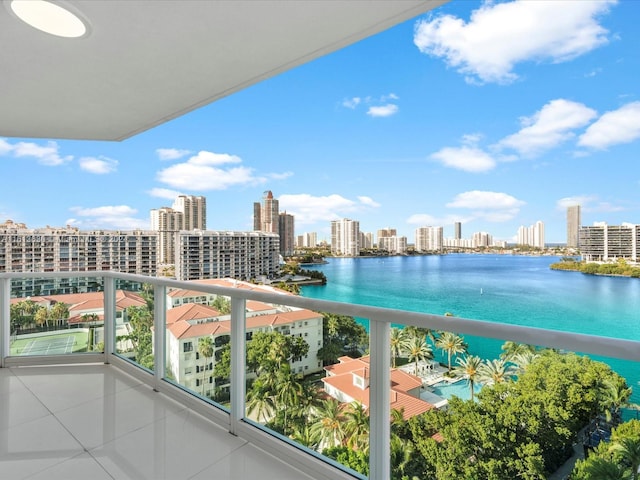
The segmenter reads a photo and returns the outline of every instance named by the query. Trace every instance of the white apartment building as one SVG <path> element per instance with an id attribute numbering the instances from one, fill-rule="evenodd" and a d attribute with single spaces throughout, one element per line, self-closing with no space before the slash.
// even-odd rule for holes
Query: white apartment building
<path id="1" fill-rule="evenodd" d="M 443 230 L 442 226 L 425 226 L 415 229 L 415 251 L 420 252 L 440 251 L 444 248 Z"/>
<path id="2" fill-rule="evenodd" d="M 253 231 L 247 232 L 223 231 L 180 231 L 177 238 L 175 265 L 175 275 L 178 280 L 190 280 L 220 278 L 228 277 L 243 280 L 249 280 L 262 275 L 272 278 L 279 272 L 279 234 Z"/>
<path id="3" fill-rule="evenodd" d="M 529 227 L 521 226 L 519 227 L 517 235 L 517 244 L 520 245 L 531 246 L 539 248 L 545 248 L 545 230 L 543 221 L 539 221 Z"/>
<path id="4" fill-rule="evenodd" d="M 30 229 L 12 228 L 0 229 L 0 272 L 44 272 L 93 271 L 113 270 L 128 273 L 151 276 L 156 275 L 158 239 L 157 232 L 145 231 L 80 231 L 74 227 Z M 91 290 L 92 286 L 85 279 L 79 278 L 68 279 L 58 278 L 54 279 L 24 279 L 20 282 L 12 282 L 12 294 L 20 297 L 81 292 Z"/>
<path id="5" fill-rule="evenodd" d="M 360 236 L 359 221 L 344 218 L 346 219 L 336 220 L 331 222 L 331 251 L 333 255 L 352 256 L 359 256 L 361 246 L 360 243 Z"/>
<path id="6" fill-rule="evenodd" d="M 617 226 L 610 226 L 603 222 L 599 222 L 591 226 L 582 226 L 579 231 L 579 242 L 582 259 L 588 262 L 596 262 L 620 259 L 628 260 L 636 262 L 640 260 L 638 249 L 640 245 L 640 225 L 627 223 Z"/>
<path id="7" fill-rule="evenodd" d="M 317 232 L 312 232 L 308 233 L 306 232 L 303 234 L 297 236 L 296 247 L 316 247 L 318 242 L 317 241 Z"/>
<path id="8" fill-rule="evenodd" d="M 172 206 L 173 210 L 183 213 L 183 223 L 180 230 L 206 230 L 206 197 L 202 196 L 185 195 L 181 195 L 177 197 Z"/>
<path id="9" fill-rule="evenodd" d="M 175 240 L 178 232 L 184 229 L 184 213 L 168 207 L 163 207 L 158 209 L 152 209 L 150 213 L 151 226 L 151 230 L 158 232 L 159 245 L 158 243 L 159 264 L 173 264 L 175 260 Z"/>
<path id="10" fill-rule="evenodd" d="M 279 233 L 279 201 L 275 199 L 271 191 L 269 190 L 264 192 L 261 203 L 256 201 L 254 204 L 254 213 L 253 217 L 254 223 L 254 230 L 259 231 L 273 233 Z"/>
<path id="11" fill-rule="evenodd" d="M 178 383 L 204 395 L 211 395 L 216 387 L 225 388 L 229 383 L 224 378 L 216 385 L 213 373 L 216 361 L 219 361 L 222 349 L 230 341 L 230 326 L 229 315 L 222 315 L 213 308 L 205 305 L 184 304 L 167 312 L 167 356 L 170 371 Z M 304 357 L 293 359 L 290 363 L 293 372 L 305 375 L 322 371 L 322 362 L 316 357 L 322 345 L 322 315 L 312 311 L 290 307 L 284 308 L 253 301 L 251 305 L 247 304 L 247 320 L 246 329 L 248 341 L 255 332 L 279 332 L 284 335 L 302 337 L 309 346 L 309 351 Z M 211 337 L 215 352 L 211 358 L 202 358 L 198 351 L 199 338 Z"/>
<path id="12" fill-rule="evenodd" d="M 494 242 L 492 235 L 486 232 L 475 232 L 472 237 L 472 242 L 473 248 L 484 247 L 488 247 L 493 246 Z"/>
<path id="13" fill-rule="evenodd" d="M 378 249 L 387 251 L 392 254 L 405 254 L 407 251 L 407 238 L 404 236 L 393 236 L 389 237 L 380 237 L 378 240 Z"/>
<path id="14" fill-rule="evenodd" d="M 360 232 L 359 237 L 359 241 L 360 249 L 366 248 L 369 249 L 374 248 L 375 243 L 374 242 L 374 234 L 371 232 Z"/>

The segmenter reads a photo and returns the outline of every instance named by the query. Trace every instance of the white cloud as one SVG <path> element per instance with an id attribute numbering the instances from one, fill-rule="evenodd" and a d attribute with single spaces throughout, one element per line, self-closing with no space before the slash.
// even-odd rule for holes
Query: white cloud
<path id="1" fill-rule="evenodd" d="M 155 150 L 160 160 L 172 160 L 179 159 L 191 153 L 192 152 L 188 150 L 169 148 L 160 148 Z"/>
<path id="2" fill-rule="evenodd" d="M 131 207 L 124 205 L 117 206 L 105 206 L 89 208 L 76 206 L 70 208 L 77 218 L 69 218 L 66 223 L 83 229 L 100 229 L 105 228 L 122 230 L 145 229 L 149 229 L 149 221 L 136 218 L 137 210 Z"/>
<path id="3" fill-rule="evenodd" d="M 59 147 L 57 143 L 49 140 L 46 145 L 41 145 L 31 142 L 19 142 L 13 145 L 11 150 L 14 156 L 19 157 L 33 157 L 37 159 L 39 164 L 50 166 L 56 166 L 64 164 L 72 160 L 74 156 L 67 156 L 61 157 L 58 152 Z"/>
<path id="4" fill-rule="evenodd" d="M 281 211 L 286 211 L 294 215 L 296 220 L 296 225 L 309 224 L 320 222 L 325 222 L 351 216 L 352 214 L 361 212 L 380 205 L 369 197 L 363 196 L 357 197 L 357 201 L 348 199 L 340 195 L 334 194 L 326 196 L 314 196 L 307 194 L 285 194 L 278 198 Z"/>
<path id="5" fill-rule="evenodd" d="M 150 196 L 167 199 L 174 200 L 179 196 L 184 194 L 178 191 L 169 189 L 155 187 L 147 192 Z"/>
<path id="6" fill-rule="evenodd" d="M 343 100 L 342 105 L 347 108 L 351 109 L 355 109 L 361 102 L 361 98 L 359 97 L 354 97 L 352 98 Z"/>
<path id="7" fill-rule="evenodd" d="M 496 146 L 500 148 L 511 148 L 526 156 L 533 156 L 558 145 L 574 136 L 573 130 L 584 126 L 596 116 L 596 112 L 583 104 L 563 99 L 555 99 L 545 105 L 531 117 L 524 117 L 519 120 L 523 127 L 520 131 L 501 140 Z"/>
<path id="8" fill-rule="evenodd" d="M 90 173 L 97 174 L 106 174 L 111 173 L 116 171 L 119 162 L 115 160 L 104 157 L 97 158 L 93 157 L 84 157 L 79 159 L 79 164 L 81 169 Z"/>
<path id="9" fill-rule="evenodd" d="M 448 215 L 437 217 L 427 214 L 412 214 L 405 222 L 409 224 L 421 226 L 439 226 L 450 225 L 456 222 L 468 223 L 474 219 L 471 217 L 462 217 L 459 215 Z"/>
<path id="10" fill-rule="evenodd" d="M 632 142 L 640 137 L 640 102 L 633 102 L 623 106 L 618 110 L 607 112 L 601 116 L 598 120 L 588 127 L 584 134 L 579 138 L 578 145 L 598 149 L 605 149 L 613 145 Z"/>
<path id="11" fill-rule="evenodd" d="M 490 222 L 505 222 L 510 220 L 517 216 L 521 207 L 526 203 L 506 193 L 476 190 L 460 193 L 453 200 L 445 205 L 449 208 L 459 208 L 473 210 L 471 215 L 473 219 L 481 219 Z"/>
<path id="12" fill-rule="evenodd" d="M 281 173 L 271 173 L 266 175 L 269 179 L 276 180 L 283 180 L 293 176 L 293 172 L 285 172 Z"/>
<path id="13" fill-rule="evenodd" d="M 383 106 L 372 106 L 368 108 L 367 115 L 374 117 L 386 117 L 391 116 L 398 112 L 399 109 L 397 105 L 393 104 L 387 104 Z"/>
<path id="14" fill-rule="evenodd" d="M 592 1 L 537 1 L 517 0 L 512 2 L 498 3 L 487 1 L 477 10 L 473 12 L 468 23 L 451 15 L 443 15 L 417 22 L 415 27 L 414 42 L 421 52 L 436 57 L 443 58 L 447 64 L 466 76 L 469 82 L 495 82 L 505 84 L 513 81 L 519 77 L 513 70 L 518 63 L 530 61 L 560 63 L 580 56 L 608 42 L 608 31 L 598 23 L 597 17 L 606 13 L 615 0 Z"/>
<path id="15" fill-rule="evenodd" d="M 431 159 L 438 161 L 447 167 L 474 173 L 483 172 L 493 169 L 496 165 L 495 159 L 487 153 L 480 149 L 475 147 L 464 146 L 462 147 L 446 147 L 430 155 Z"/>
<path id="16" fill-rule="evenodd" d="M 158 172 L 157 180 L 175 189 L 191 191 L 224 190 L 235 185 L 256 185 L 265 183 L 270 179 L 287 178 L 291 172 L 279 173 L 271 173 L 264 176 L 256 176 L 253 169 L 245 166 L 238 166 L 231 168 L 225 168 L 227 164 L 237 164 L 243 161 L 237 156 L 204 151 L 200 151 L 185 162 L 172 165 Z"/>
<path id="17" fill-rule="evenodd" d="M 0 139 L 0 155 L 5 155 L 11 152 L 13 148 L 14 147 L 5 140 L 1 138 Z"/>
<path id="18" fill-rule="evenodd" d="M 626 210 L 624 207 L 604 201 L 600 201 L 599 197 L 595 195 L 578 195 L 580 196 L 566 197 L 561 199 L 556 202 L 556 208 L 559 210 L 566 210 L 567 207 L 576 205 L 580 205 L 582 211 L 590 213 L 595 212 L 617 212 Z"/>

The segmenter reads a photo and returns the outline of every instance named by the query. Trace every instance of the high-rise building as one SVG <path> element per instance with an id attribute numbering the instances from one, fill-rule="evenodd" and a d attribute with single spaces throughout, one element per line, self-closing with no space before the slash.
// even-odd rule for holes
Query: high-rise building
<path id="1" fill-rule="evenodd" d="M 581 225 L 581 209 L 580 205 L 575 205 L 567 207 L 567 247 L 572 247 L 576 248 L 579 247 L 579 233 Z"/>
<path id="2" fill-rule="evenodd" d="M 336 220 L 331 222 L 331 251 L 334 255 L 353 256 L 359 256 L 360 248 L 360 240 L 359 221 L 348 219 L 343 219 L 341 220 Z"/>
<path id="3" fill-rule="evenodd" d="M 397 230 L 394 228 L 386 227 L 383 229 L 379 229 L 377 232 L 377 238 L 379 239 L 383 237 L 390 237 L 397 236 Z"/>
<path id="4" fill-rule="evenodd" d="M 254 230 L 259 231 L 273 233 L 279 233 L 279 201 L 273 197 L 271 190 L 264 192 L 261 203 L 255 202 L 254 205 Z"/>
<path id="5" fill-rule="evenodd" d="M 183 230 L 184 220 L 184 214 L 169 207 L 164 207 L 151 210 L 150 214 L 151 220 L 151 230 L 158 232 L 159 246 L 158 244 L 159 264 L 173 264 L 175 260 L 175 248 L 176 236 L 179 231 Z"/>
<path id="6" fill-rule="evenodd" d="M 263 275 L 272 279 L 279 271 L 279 238 L 277 234 L 262 232 L 199 231 L 180 231 L 177 237 L 175 268 L 175 275 L 178 280 L 191 280 L 217 278 L 232 278 L 240 280 L 251 280 Z"/>
<path id="7" fill-rule="evenodd" d="M 486 232 L 475 232 L 472 237 L 472 242 L 473 248 L 482 247 L 488 247 L 494 244 L 493 236 Z"/>
<path id="8" fill-rule="evenodd" d="M 425 227 L 420 227 L 415 230 L 415 250 L 418 252 L 441 251 L 443 248 L 443 227 L 439 226 L 438 227 L 430 226 L 423 226 Z"/>
<path id="9" fill-rule="evenodd" d="M 405 254 L 407 251 L 407 240 L 406 236 L 393 236 L 389 237 L 380 237 L 378 244 L 378 250 L 385 250 L 391 254 Z"/>
<path id="10" fill-rule="evenodd" d="M 206 230 L 206 198 L 202 196 L 180 195 L 175 201 L 172 208 L 177 211 L 182 212 L 184 217 L 184 222 L 181 229 L 184 230 Z"/>
<path id="11" fill-rule="evenodd" d="M 581 226 L 579 230 L 579 243 L 583 260 L 588 262 L 597 261 L 605 261 L 613 259 L 621 259 L 634 261 L 638 261 L 640 257 L 640 225 L 625 223 L 619 226 L 612 226 L 608 225 L 604 222 L 598 222 L 591 226 Z"/>
<path id="12" fill-rule="evenodd" d="M 285 256 L 289 256 L 293 255 L 295 246 L 294 241 L 294 233 L 295 225 L 294 216 L 286 213 L 279 214 L 279 226 L 280 248 L 281 255 Z"/>
<path id="13" fill-rule="evenodd" d="M 462 238 L 461 231 L 461 222 L 454 222 L 454 239 L 459 240 Z"/>
<path id="14" fill-rule="evenodd" d="M 540 248 L 545 248 L 545 229 L 543 221 L 539 221 L 529 227 L 521 226 L 519 227 L 517 235 L 517 245 L 530 246 Z"/>

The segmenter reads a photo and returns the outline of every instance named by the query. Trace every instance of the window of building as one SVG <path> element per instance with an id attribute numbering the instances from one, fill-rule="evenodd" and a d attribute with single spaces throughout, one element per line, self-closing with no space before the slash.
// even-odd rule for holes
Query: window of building
<path id="1" fill-rule="evenodd" d="M 187 375 L 191 375 L 192 373 L 192 368 L 190 367 L 186 368 L 185 367 L 184 374 Z"/>
<path id="2" fill-rule="evenodd" d="M 189 342 L 184 342 L 183 347 L 183 351 L 184 353 L 193 351 L 193 344 L 190 340 Z"/>

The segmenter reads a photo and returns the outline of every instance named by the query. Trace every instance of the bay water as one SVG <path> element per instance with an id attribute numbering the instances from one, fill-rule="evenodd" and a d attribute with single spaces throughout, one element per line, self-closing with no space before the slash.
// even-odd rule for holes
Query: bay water
<path id="1" fill-rule="evenodd" d="M 329 258 L 326 264 L 303 267 L 321 271 L 327 276 L 326 286 L 303 286 L 301 294 L 306 297 L 442 315 L 448 312 L 458 317 L 627 339 L 640 341 L 640 279 L 605 276 L 595 276 L 572 272 L 551 270 L 549 266 L 561 258 L 550 256 L 538 256 L 483 254 L 450 254 L 444 255 L 375 257 L 369 258 Z M 590 355 L 594 359 L 606 362 L 633 387 L 632 401 L 640 403 L 640 364 Z M 485 358 L 498 358 L 502 341 L 464 335 L 470 353 Z"/>

